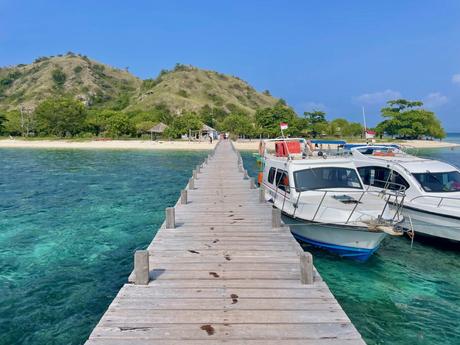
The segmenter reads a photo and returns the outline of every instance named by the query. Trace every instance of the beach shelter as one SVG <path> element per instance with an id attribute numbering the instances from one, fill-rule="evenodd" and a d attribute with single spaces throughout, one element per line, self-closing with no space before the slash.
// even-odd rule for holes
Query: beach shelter
<path id="1" fill-rule="evenodd" d="M 201 137 L 208 136 L 208 137 L 212 137 L 213 139 L 217 139 L 218 137 L 218 131 L 211 127 L 205 124 L 204 124 L 201 130 Z"/>
<path id="2" fill-rule="evenodd" d="M 148 131 L 151 135 L 151 141 L 155 135 L 155 139 L 157 134 L 158 134 L 162 135 L 164 132 L 169 126 L 161 122 L 154 126 L 150 129 Z"/>

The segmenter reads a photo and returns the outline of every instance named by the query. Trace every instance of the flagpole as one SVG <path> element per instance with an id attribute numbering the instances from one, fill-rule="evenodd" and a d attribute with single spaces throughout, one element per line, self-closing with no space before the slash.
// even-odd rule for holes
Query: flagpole
<path id="1" fill-rule="evenodd" d="M 283 140 L 283 141 L 285 145 L 288 156 L 288 161 L 290 157 L 289 147 L 288 149 L 288 147 L 285 136 L 284 135 L 283 127 L 282 126 L 280 122 L 280 127 Z"/>

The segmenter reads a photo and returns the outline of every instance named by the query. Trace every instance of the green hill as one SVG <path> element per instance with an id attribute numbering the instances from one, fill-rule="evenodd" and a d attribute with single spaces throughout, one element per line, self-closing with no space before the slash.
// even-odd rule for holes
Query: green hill
<path id="1" fill-rule="evenodd" d="M 273 106 L 278 100 L 270 96 L 268 92 L 262 93 L 258 92 L 246 82 L 236 77 L 216 72 L 178 64 L 173 71 L 164 71 L 155 79 L 144 80 L 139 94 L 133 97 L 132 103 L 128 108 L 135 109 L 147 109 L 158 104 L 166 104 L 173 113 L 179 114 L 185 110 L 196 111 L 206 105 L 213 107 L 219 107 L 229 112 L 235 109 L 240 109 L 252 114 L 256 109 L 266 107 Z"/>
<path id="2" fill-rule="evenodd" d="M 139 90 L 142 81 L 128 72 L 91 60 L 84 56 L 69 53 L 63 56 L 47 57 L 38 58 L 31 64 L 0 68 L 0 109 L 7 110 L 17 109 L 21 106 L 33 109 L 40 102 L 48 97 L 67 95 L 83 101 L 86 105 L 91 106 L 102 104 L 114 104 L 121 102 L 126 104 L 130 97 Z"/>
<path id="3" fill-rule="evenodd" d="M 158 105 L 166 106 L 174 114 L 180 114 L 189 111 L 196 111 L 206 105 L 218 107 L 228 112 L 240 109 L 252 114 L 256 109 L 273 105 L 278 101 L 267 93 L 259 93 L 247 83 L 236 77 L 179 64 L 171 71 L 162 71 L 156 79 L 141 80 L 127 71 L 119 69 L 91 60 L 85 56 L 70 53 L 59 56 L 38 58 L 32 63 L 0 68 L 0 110 L 16 110 L 21 106 L 32 110 L 44 99 L 65 95 L 83 101 L 88 107 L 97 108 L 101 107 L 127 111 L 136 110 L 149 110 Z"/>

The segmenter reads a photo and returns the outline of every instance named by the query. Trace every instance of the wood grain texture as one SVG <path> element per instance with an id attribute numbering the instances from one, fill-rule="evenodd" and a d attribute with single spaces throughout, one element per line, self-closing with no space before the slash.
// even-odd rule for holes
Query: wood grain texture
<path id="1" fill-rule="evenodd" d="M 90 336 L 85 345 L 200 345 L 221 344 L 244 345 L 363 345 L 364 341 L 315 269 L 303 272 L 313 284 L 301 284 L 301 267 L 299 255 L 304 252 L 285 226 L 278 222 L 278 213 L 272 223 L 272 206 L 261 201 L 259 193 L 245 177 L 245 168 L 239 168 L 242 159 L 229 142 L 221 142 L 201 167 L 197 167 L 195 176 L 175 206 L 175 228 L 169 229 L 164 222 L 148 247 L 150 272 L 148 285 L 134 285 L 135 272 L 131 273 L 128 283 L 123 286 Z"/>

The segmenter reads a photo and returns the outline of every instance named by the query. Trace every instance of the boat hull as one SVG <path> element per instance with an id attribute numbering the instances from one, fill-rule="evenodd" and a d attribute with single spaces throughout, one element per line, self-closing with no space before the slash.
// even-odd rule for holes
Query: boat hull
<path id="1" fill-rule="evenodd" d="M 405 217 L 404 228 L 410 229 L 409 215 L 411 218 L 415 233 L 415 235 L 420 234 L 428 236 L 435 237 L 449 241 L 460 242 L 460 218 L 450 217 L 418 210 L 413 208 L 404 207 L 404 213 Z"/>
<path id="2" fill-rule="evenodd" d="M 361 227 L 332 225 L 326 225 L 319 223 L 302 220 L 283 214 L 283 221 L 290 226 L 291 233 L 299 240 L 327 250 L 335 253 L 343 257 L 347 257 L 362 261 L 367 260 L 379 247 L 386 234 L 381 232 L 371 232 L 366 229 Z"/>

